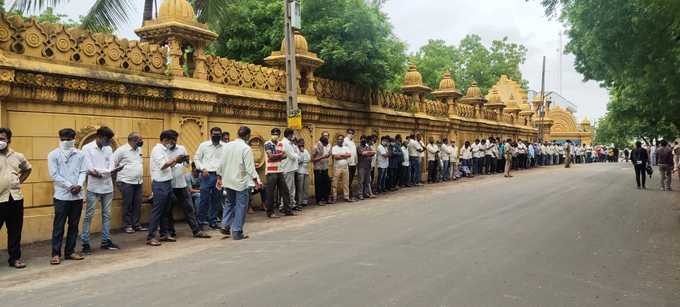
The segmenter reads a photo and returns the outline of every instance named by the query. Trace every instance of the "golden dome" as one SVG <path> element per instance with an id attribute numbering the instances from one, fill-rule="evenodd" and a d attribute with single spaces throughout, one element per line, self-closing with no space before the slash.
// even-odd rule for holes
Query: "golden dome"
<path id="1" fill-rule="evenodd" d="M 487 98 L 488 100 L 487 106 L 489 104 L 493 105 L 502 104 L 501 97 L 500 97 L 498 89 L 497 90 L 496 86 L 493 86 Z"/>
<path id="2" fill-rule="evenodd" d="M 415 64 L 409 64 L 409 69 L 405 76 L 404 83 L 405 86 L 421 86 L 423 85 L 422 76 L 417 70 L 417 68 Z"/>
<path id="3" fill-rule="evenodd" d="M 443 77 L 439 85 L 439 90 L 456 90 L 455 83 L 455 82 L 452 78 L 450 71 L 446 71 L 443 75 Z"/>
<path id="4" fill-rule="evenodd" d="M 468 89 L 467 90 L 466 95 L 465 97 L 469 98 L 473 98 L 482 97 L 482 93 L 480 88 L 479 88 L 477 83 L 476 81 L 472 81 L 472 83 Z"/>
<path id="5" fill-rule="evenodd" d="M 185 0 L 164 0 L 159 8 L 158 13 L 158 20 L 168 19 L 172 19 L 192 22 L 194 20 L 195 16 L 194 10 L 190 3 Z"/>
<path id="6" fill-rule="evenodd" d="M 589 125 L 591 124 L 589 118 L 588 120 L 587 115 L 581 122 L 582 125 Z"/>
<path id="7" fill-rule="evenodd" d="M 310 52 L 309 51 L 308 44 L 306 39 L 301 32 L 296 30 L 294 34 L 295 46 L 296 55 L 297 54 L 301 54 Z M 285 54 L 286 50 L 286 46 L 285 37 L 281 45 L 281 52 Z"/>

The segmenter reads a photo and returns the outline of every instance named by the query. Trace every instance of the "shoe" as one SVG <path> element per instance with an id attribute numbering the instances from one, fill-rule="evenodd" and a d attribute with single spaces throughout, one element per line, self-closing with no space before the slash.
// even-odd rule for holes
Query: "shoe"
<path id="1" fill-rule="evenodd" d="M 120 248 L 115 244 L 111 241 L 110 240 L 106 242 L 103 242 L 100 247 L 104 250 L 119 250 Z"/>
<path id="2" fill-rule="evenodd" d="M 238 231 L 240 232 L 234 232 L 234 233 L 232 237 L 233 240 L 243 240 L 249 238 L 246 234 L 245 236 L 242 231 Z"/>
<path id="3" fill-rule="evenodd" d="M 318 206 L 326 206 L 326 204 L 322 202 L 318 202 L 317 205 Z"/>
<path id="4" fill-rule="evenodd" d="M 61 262 L 60 256 L 53 256 L 50 261 L 50 264 L 53 265 L 59 265 Z"/>
<path id="5" fill-rule="evenodd" d="M 281 218 L 279 217 L 281 216 L 279 216 L 274 213 L 270 213 L 266 215 L 268 216 L 267 217 L 271 219 Z"/>
<path id="6" fill-rule="evenodd" d="M 367 197 L 369 198 L 376 198 L 376 195 L 372 194 Z"/>
<path id="7" fill-rule="evenodd" d="M 64 259 L 69 260 L 74 260 L 78 261 L 80 260 L 84 260 L 85 258 L 79 254 L 75 253 L 73 253 L 64 257 L 66 258 Z"/>
<path id="8" fill-rule="evenodd" d="M 26 265 L 23 261 L 19 260 L 15 260 L 13 263 L 9 263 L 9 266 L 18 269 L 22 269 L 26 267 Z"/>
<path id="9" fill-rule="evenodd" d="M 364 199 L 364 197 L 360 197 L 356 200 L 359 201 L 363 201 Z"/>
<path id="10" fill-rule="evenodd" d="M 350 198 L 346 199 L 343 200 L 346 202 L 355 202 L 355 200 Z"/>
<path id="11" fill-rule="evenodd" d="M 216 224 L 213 224 L 209 225 L 209 228 L 213 229 L 211 230 L 216 230 L 220 227 Z"/>
<path id="12" fill-rule="evenodd" d="M 161 244 L 158 240 L 154 239 L 151 239 L 146 241 L 146 244 L 150 246 L 160 246 Z"/>
<path id="13" fill-rule="evenodd" d="M 92 254 L 92 250 L 89 244 L 85 243 L 87 244 L 82 244 L 82 246 L 81 253 L 84 254 L 88 255 Z"/>
<path id="14" fill-rule="evenodd" d="M 148 228 L 146 227 L 144 227 L 140 225 L 140 226 L 135 227 L 134 230 L 137 231 L 143 232 L 144 231 L 148 231 Z"/>
<path id="15" fill-rule="evenodd" d="M 302 211 L 302 208 L 298 206 L 294 207 L 293 206 L 292 210 L 297 211 Z"/>
<path id="16" fill-rule="evenodd" d="M 334 199 L 330 200 L 326 203 L 329 205 L 335 204 L 336 202 L 336 200 Z"/>
<path id="17" fill-rule="evenodd" d="M 211 236 L 204 232 L 200 231 L 196 233 L 193 236 L 193 237 L 198 238 L 211 238 Z"/>
<path id="18" fill-rule="evenodd" d="M 284 213 L 284 216 L 296 216 L 296 215 L 295 213 L 291 211 L 288 211 Z"/>
<path id="19" fill-rule="evenodd" d="M 165 242 L 176 242 L 176 238 L 173 236 L 161 236 L 160 239 L 160 241 Z"/>
<path id="20" fill-rule="evenodd" d="M 228 236 L 230 235 L 230 229 L 224 228 L 220 228 L 219 230 L 221 234 Z"/>
<path id="21" fill-rule="evenodd" d="M 124 229 L 125 233 L 130 234 L 131 234 L 135 233 L 135 229 L 132 229 L 134 228 L 127 226 L 129 227 L 127 227 Z"/>

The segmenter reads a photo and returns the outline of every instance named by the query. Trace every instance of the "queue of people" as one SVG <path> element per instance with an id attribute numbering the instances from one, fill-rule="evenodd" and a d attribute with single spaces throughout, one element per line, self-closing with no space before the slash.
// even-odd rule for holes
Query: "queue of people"
<path id="1" fill-rule="evenodd" d="M 114 130 L 101 126 L 96 132 L 94 140 L 77 149 L 75 143 L 76 131 L 66 127 L 58 132 L 59 144 L 48 156 L 48 170 L 54 186 L 54 214 L 51 264 L 58 265 L 64 260 L 82 260 L 94 251 L 89 238 L 98 203 L 100 207 L 102 231 L 100 247 L 104 251 L 121 249 L 110 237 L 111 207 L 115 186 L 122 195 L 121 210 L 125 233 L 146 233 L 146 244 L 153 247 L 177 241 L 173 208 L 181 209 L 194 237 L 200 239 L 212 237 L 207 230 L 216 230 L 235 240 L 247 239 L 244 229 L 246 213 L 251 210 L 264 210 L 268 218 L 292 216 L 310 204 L 308 190 L 310 181 L 314 182 L 315 205 L 332 205 L 341 200 L 352 203 L 401 189 L 422 186 L 421 167 L 427 168 L 427 183 L 447 182 L 466 177 L 504 173 L 505 177 L 512 177 L 510 171 L 557 164 L 585 161 L 569 140 L 566 144 L 548 143 L 541 144 L 490 137 L 484 140 L 466 141 L 459 147 L 454 140 L 429 138 L 426 143 L 420 134 L 388 136 L 363 135 L 356 139 L 353 128 L 331 139 L 330 132 L 323 132 L 318 141 L 309 146 L 290 129 L 272 129 L 268 140 L 264 144 L 264 163 L 256 164 L 250 145 L 251 130 L 244 126 L 238 129 L 236 140 L 216 126 L 210 130 L 210 139 L 200 144 L 192 159 L 184 146 L 178 143 L 179 133 L 173 130 L 162 131 L 157 142 L 150 151 L 149 164 L 151 184 L 151 210 L 147 228 L 143 226 L 140 218 L 143 199 L 144 140 L 138 132 L 129 133 L 126 143 L 113 150 Z M 10 149 L 11 129 L 0 128 L 0 169 L 4 172 L 0 179 L 0 226 L 7 224 L 9 265 L 18 268 L 23 268 L 20 245 L 23 216 L 23 204 L 20 186 L 31 174 L 31 165 L 21 154 Z M 253 206 L 252 197 L 259 193 L 263 207 Z M 256 169 L 263 166 L 266 178 L 263 183 Z M 81 231 L 79 225 L 84 203 L 85 214 Z M 75 252 L 78 239 L 82 242 L 80 252 Z M 314 174 L 309 173 L 310 163 Z"/>

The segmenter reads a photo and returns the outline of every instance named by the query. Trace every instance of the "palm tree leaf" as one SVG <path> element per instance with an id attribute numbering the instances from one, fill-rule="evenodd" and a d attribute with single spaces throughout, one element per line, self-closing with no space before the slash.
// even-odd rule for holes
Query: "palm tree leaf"
<path id="1" fill-rule="evenodd" d="M 10 7 L 10 11 L 19 11 L 24 14 L 27 14 L 40 11 L 48 7 L 55 7 L 58 5 L 63 4 L 69 2 L 69 0 L 15 0 Z"/>
<path id="2" fill-rule="evenodd" d="M 120 25 L 126 24 L 129 18 L 129 14 L 135 9 L 131 2 L 134 0 L 96 0 L 90 9 L 87 15 L 82 19 L 82 27 L 92 31 L 99 31 L 114 30 L 118 29 Z"/>
<path id="3" fill-rule="evenodd" d="M 236 0 L 194 0 L 193 3 L 195 11 L 198 21 L 205 23 L 208 23 L 216 27 L 225 15 L 227 8 Z"/>

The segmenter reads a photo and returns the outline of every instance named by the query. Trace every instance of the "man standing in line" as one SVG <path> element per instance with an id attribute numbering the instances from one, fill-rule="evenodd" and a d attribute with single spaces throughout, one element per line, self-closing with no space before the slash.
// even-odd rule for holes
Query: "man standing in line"
<path id="1" fill-rule="evenodd" d="M 571 163 L 572 159 L 572 144 L 570 140 L 568 140 L 566 141 L 565 150 L 565 168 L 570 168 Z"/>
<path id="2" fill-rule="evenodd" d="M 512 164 L 513 156 L 516 149 L 513 147 L 511 139 L 507 139 L 505 145 L 504 143 L 504 148 L 505 168 L 504 177 L 508 178 L 511 177 L 510 172 Z"/>
<path id="3" fill-rule="evenodd" d="M 350 128 L 346 130 L 347 134 L 343 141 L 343 146 L 347 148 L 350 152 L 351 156 L 348 160 L 349 184 L 349 188 L 350 198 L 356 199 L 355 191 L 352 188 L 353 182 L 356 172 L 356 166 L 358 161 L 357 150 L 355 142 L 353 141 L 355 133 L 355 129 Z"/>
<path id="4" fill-rule="evenodd" d="M 162 221 L 168 209 L 171 205 L 173 194 L 172 184 L 173 176 L 173 167 L 188 160 L 188 156 L 184 155 L 177 155 L 174 159 L 170 157 L 171 148 L 175 148 L 178 134 L 175 130 L 166 130 L 160 133 L 160 143 L 155 145 L 151 152 L 150 163 L 150 170 L 152 182 L 153 204 L 150 217 L 146 244 L 152 246 L 159 246 L 162 244 L 155 238 L 156 232 L 160 226 L 160 235 L 167 234 L 167 223 Z"/>
<path id="5" fill-rule="evenodd" d="M 113 197 L 113 183 L 112 178 L 118 171 L 122 169 L 122 166 L 115 167 L 113 159 L 113 152 L 111 146 L 114 135 L 114 133 L 109 127 L 100 127 L 96 133 L 96 139 L 82 148 L 88 170 L 87 187 L 87 205 L 81 237 L 82 245 L 82 253 L 89 255 L 92 251 L 89 240 L 91 222 L 96 210 L 96 202 L 98 199 L 101 205 L 102 221 L 102 235 L 101 248 L 105 250 L 116 250 L 120 248 L 110 240 L 110 226 L 111 204 Z"/>
<path id="6" fill-rule="evenodd" d="M 394 138 L 389 137 L 389 144 L 388 149 L 389 153 L 388 174 L 387 188 L 392 191 L 399 190 L 398 183 L 399 170 L 402 162 L 401 147 L 400 145 L 402 141 L 401 137 L 398 133 Z"/>
<path id="7" fill-rule="evenodd" d="M 143 161 L 142 152 L 143 140 L 140 134 L 136 132 L 133 132 L 128 135 L 128 143 L 117 148 L 113 155 L 114 167 L 123 167 L 118 173 L 116 177 L 117 184 L 122 196 L 122 204 L 123 220 L 125 227 L 124 229 L 126 233 L 130 234 L 136 231 L 147 231 L 141 225 L 140 221 L 143 185 Z"/>
<path id="8" fill-rule="evenodd" d="M 309 173 L 308 166 L 311 159 L 309 152 L 305 148 L 305 142 L 303 138 L 297 139 L 297 143 L 299 154 L 299 166 L 296 172 L 296 190 L 297 202 L 300 206 L 305 207 L 308 205 L 308 195 L 309 177 Z"/>
<path id="9" fill-rule="evenodd" d="M 450 143 L 450 150 L 451 152 L 450 157 L 451 179 L 456 181 L 459 177 L 459 171 L 458 173 L 459 167 L 459 150 L 455 142 L 455 140 L 451 140 Z"/>
<path id="10" fill-rule="evenodd" d="M 21 259 L 21 246 L 20 246 L 23 223 L 23 215 L 24 211 L 23 200 L 23 196 L 20 185 L 30 176 L 32 169 L 31 165 L 25 158 L 23 154 L 13 151 L 9 146 L 12 136 L 12 131 L 8 128 L 0 128 L 0 230 L 5 223 L 7 227 L 7 251 L 9 255 L 8 262 L 10 267 L 21 269 L 27 266 Z"/>
<path id="11" fill-rule="evenodd" d="M 472 166 L 473 170 L 472 171 L 473 175 L 479 175 L 481 172 L 481 158 L 483 154 L 482 153 L 480 141 L 479 139 L 476 139 L 474 143 L 471 145 L 472 155 Z"/>
<path id="12" fill-rule="evenodd" d="M 489 175 L 493 174 L 492 167 L 494 164 L 493 154 L 493 150 L 494 144 L 493 146 L 492 138 L 487 139 L 489 140 L 482 140 L 485 142 L 485 146 L 483 148 L 484 158 L 484 174 Z"/>
<path id="13" fill-rule="evenodd" d="M 378 193 L 383 193 L 387 191 L 387 175 L 389 164 L 389 160 L 388 143 L 389 137 L 385 136 L 381 136 L 381 144 L 377 148 L 377 160 L 378 172 L 377 189 Z"/>
<path id="14" fill-rule="evenodd" d="M 284 137 L 281 142 L 283 146 L 283 152 L 285 153 L 285 157 L 281 162 L 281 167 L 286 185 L 289 193 L 290 205 L 293 210 L 301 210 L 296 201 L 296 191 L 295 186 L 297 169 L 299 168 L 299 150 L 294 137 L 294 130 L 290 128 L 286 128 L 284 131 Z M 280 189 L 278 193 L 282 193 Z"/>
<path id="15" fill-rule="evenodd" d="M 358 149 L 358 162 L 359 186 L 358 199 L 362 200 L 365 198 L 373 198 L 371 191 L 371 162 L 376 153 L 377 152 L 373 151 L 368 142 L 368 137 L 362 135 L 360 139 L 360 145 Z"/>
<path id="16" fill-rule="evenodd" d="M 407 146 L 409 141 L 408 135 L 407 138 L 401 145 L 402 157 L 402 162 L 400 168 L 400 174 L 399 187 L 411 187 L 410 172 L 410 160 Z M 387 165 L 389 165 L 389 159 L 387 159 Z"/>
<path id="17" fill-rule="evenodd" d="M 266 186 L 266 192 L 268 196 L 266 199 L 266 213 L 268 218 L 279 218 L 275 213 L 274 200 L 279 197 L 283 198 L 283 204 L 281 212 L 287 216 L 293 216 L 294 214 L 290 205 L 290 194 L 286 185 L 283 172 L 282 162 L 286 157 L 283 143 L 279 141 L 281 130 L 274 127 L 271 131 L 271 136 L 269 141 L 265 142 L 264 146 L 266 157 L 266 175 L 267 179 Z"/>
<path id="18" fill-rule="evenodd" d="M 349 189 L 349 174 L 348 161 L 351 157 L 351 152 L 347 147 L 343 146 L 344 142 L 344 136 L 338 135 L 336 141 L 336 145 L 332 147 L 331 153 L 333 157 L 334 172 L 331 189 L 331 199 L 330 204 L 336 203 L 337 195 L 337 189 L 338 183 L 342 183 L 342 190 L 345 202 L 354 202 L 354 200 L 350 198 Z"/>
<path id="19" fill-rule="evenodd" d="M 416 134 L 416 140 L 417 140 L 419 144 L 421 149 L 422 149 L 419 154 L 419 169 L 420 171 L 418 175 L 419 177 L 419 183 L 422 178 L 422 165 L 425 165 L 427 168 L 426 153 L 426 145 L 423 140 L 421 134 Z"/>
<path id="20" fill-rule="evenodd" d="M 674 171 L 678 173 L 678 177 L 680 181 L 680 145 L 676 140 L 672 149 L 674 164 Z"/>
<path id="21" fill-rule="evenodd" d="M 442 143 L 441 150 L 441 158 L 443 166 L 442 169 L 442 180 L 445 181 L 449 181 L 451 177 L 450 161 L 452 152 L 452 150 L 449 144 L 448 138 L 444 138 Z"/>
<path id="22" fill-rule="evenodd" d="M 324 131 L 319 141 L 312 151 L 312 161 L 314 168 L 315 197 L 317 205 L 323 205 L 329 201 L 330 187 L 330 180 L 328 172 L 330 154 L 329 135 L 328 131 Z"/>
<path id="23" fill-rule="evenodd" d="M 244 223 L 245 225 L 246 212 L 250 196 L 250 191 L 253 186 L 257 189 L 261 189 L 262 185 L 254 163 L 254 159 L 251 147 L 248 144 L 251 134 L 251 130 L 246 126 L 241 126 L 238 131 L 238 138 L 232 142 L 226 144 L 217 172 L 218 177 L 217 184 L 219 188 L 226 188 L 229 207 L 225 208 L 225 216 L 224 227 L 230 226 L 230 233 L 233 240 L 240 240 L 249 238 L 243 232 Z"/>
<path id="24" fill-rule="evenodd" d="M 59 130 L 60 146 L 48 154 L 48 169 L 50 177 L 53 181 L 54 192 L 53 196 L 54 202 L 54 216 L 52 238 L 52 258 L 50 262 L 53 266 L 61 263 L 61 251 L 64 234 L 64 227 L 68 221 L 68 230 L 64 253 L 65 260 L 83 260 L 84 258 L 75 252 L 78 230 L 83 203 L 83 189 L 87 174 L 84 156 L 75 146 L 75 140 L 76 132 L 72 129 L 66 128 Z"/>
<path id="25" fill-rule="evenodd" d="M 662 140 L 660 143 L 660 148 L 656 152 L 657 157 L 656 160 L 657 161 L 661 179 L 661 191 L 672 191 L 671 185 L 672 179 L 673 161 L 673 157 L 672 150 L 670 149 L 666 140 Z"/>
<path id="26" fill-rule="evenodd" d="M 409 140 L 407 147 L 409 153 L 409 157 L 411 186 L 417 186 L 421 185 L 420 180 L 420 153 L 424 151 L 424 149 L 416 139 L 414 135 L 410 135 Z"/>
<path id="27" fill-rule="evenodd" d="M 428 140 L 428 144 L 426 147 L 427 151 L 428 169 L 428 183 L 437 183 L 437 156 L 439 153 L 439 148 L 434 142 L 434 138 L 430 136 Z"/>
<path id="28" fill-rule="evenodd" d="M 171 167 L 173 177 L 171 183 L 173 196 L 166 209 L 161 221 L 161 224 L 167 225 L 161 228 L 160 241 L 172 242 L 176 242 L 176 233 L 174 225 L 173 209 L 176 205 L 180 207 L 184 213 L 185 219 L 191 230 L 194 237 L 199 238 L 209 238 L 211 237 L 201 230 L 197 221 L 195 212 L 191 203 L 191 197 L 189 193 L 189 185 L 186 179 L 186 168 L 189 164 L 189 157 L 184 146 L 174 143 L 166 150 L 168 160 L 178 160 L 177 164 Z M 174 136 L 175 141 L 179 136 Z"/>
<path id="29" fill-rule="evenodd" d="M 194 163 L 197 169 L 201 172 L 200 191 L 201 196 L 200 198 L 199 211 L 197 215 L 198 221 L 202 228 L 206 225 L 213 229 L 217 229 L 217 207 L 222 205 L 222 199 L 221 192 L 216 187 L 217 175 L 216 177 L 217 163 L 221 155 L 220 151 L 223 149 L 222 134 L 222 130 L 218 127 L 214 127 L 210 129 L 211 139 L 200 144 L 197 149 L 194 159 Z"/>

